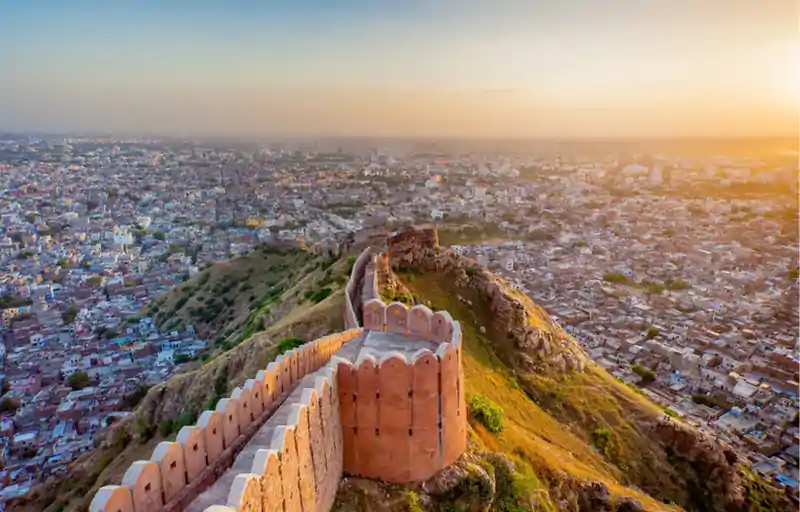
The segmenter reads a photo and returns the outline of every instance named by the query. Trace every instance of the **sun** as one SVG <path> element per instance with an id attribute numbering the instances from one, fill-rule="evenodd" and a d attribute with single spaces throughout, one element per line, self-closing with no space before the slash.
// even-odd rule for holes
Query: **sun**
<path id="1" fill-rule="evenodd" d="M 773 86 L 781 101 L 788 100 L 793 106 L 800 106 L 800 40 L 794 40 L 789 43 L 778 48 L 775 53 L 772 60 L 772 66 L 773 76 L 771 77 L 774 81 Z"/>

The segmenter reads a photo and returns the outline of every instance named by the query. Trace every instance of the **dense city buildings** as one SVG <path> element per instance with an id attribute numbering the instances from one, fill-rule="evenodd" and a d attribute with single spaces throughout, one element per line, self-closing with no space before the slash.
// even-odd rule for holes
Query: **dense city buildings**
<path id="1" fill-rule="evenodd" d="M 160 324 L 142 312 L 152 300 L 214 262 L 229 259 L 265 243 L 291 242 L 333 247 L 353 233 L 372 226 L 430 222 L 439 224 L 441 243 L 504 275 L 550 313 L 599 364 L 684 419 L 740 448 L 760 473 L 796 489 L 798 478 L 798 392 L 797 155 L 770 156 L 672 150 L 646 152 L 624 146 L 545 146 L 504 151 L 461 144 L 455 147 L 365 144 L 267 144 L 0 136 L 0 281 L 2 320 L 3 395 L 0 399 L 0 483 L 4 500 L 21 494 L 95 445 L 94 434 L 130 411 L 137 395 L 175 373 L 182 362 L 198 357 L 215 342 L 189 325 Z"/>

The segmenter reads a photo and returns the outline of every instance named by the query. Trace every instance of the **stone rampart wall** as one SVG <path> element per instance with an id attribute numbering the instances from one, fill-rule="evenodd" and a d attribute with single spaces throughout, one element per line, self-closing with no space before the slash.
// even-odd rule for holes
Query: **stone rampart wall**
<path id="1" fill-rule="evenodd" d="M 441 343 L 446 342 L 453 342 L 455 331 L 460 328 L 447 311 L 432 312 L 426 305 L 416 305 L 410 308 L 403 303 L 395 302 L 387 305 L 381 299 L 372 299 L 365 303 L 363 309 L 363 326 L 366 331 L 382 331 L 417 339 L 428 340 Z"/>
<path id="2" fill-rule="evenodd" d="M 362 305 L 371 300 L 379 297 L 378 289 L 379 291 L 377 265 L 377 255 L 372 255 L 368 261 L 365 269 L 361 294 Z"/>
<path id="3" fill-rule="evenodd" d="M 183 427 L 174 442 L 166 441 L 159 443 L 149 460 L 134 462 L 125 473 L 121 485 L 106 485 L 97 492 L 90 506 L 90 512 L 152 512 L 164 510 L 184 510 L 193 500 L 218 479 L 232 463 L 238 464 L 244 453 L 254 447 L 252 442 L 264 429 L 267 422 L 289 407 L 295 412 L 285 423 L 279 442 L 272 439 L 263 448 L 269 454 L 256 454 L 255 460 L 247 461 L 253 468 L 259 460 L 264 471 L 247 473 L 242 479 L 237 476 L 228 496 L 228 504 L 240 504 L 254 496 L 263 496 L 252 489 L 255 481 L 259 486 L 275 485 L 274 479 L 264 477 L 277 462 L 279 469 L 285 466 L 288 484 L 295 459 L 307 465 L 310 460 L 306 444 L 312 439 L 324 440 L 323 450 L 341 450 L 338 410 L 335 388 L 335 369 L 321 369 L 344 343 L 362 334 L 362 329 L 352 329 L 316 340 L 281 355 L 241 387 L 237 387 L 228 398 L 221 399 L 213 410 L 203 412 L 194 426 Z M 321 504 L 332 502 L 341 469 L 341 457 L 320 455 L 319 460 L 330 461 L 330 465 L 311 468 L 314 475 L 319 470 L 321 488 L 315 487 L 314 500 L 319 499 Z M 301 465 L 296 468 L 299 473 L 298 485 L 308 494 L 309 468 Z M 296 499 L 289 485 L 286 500 Z M 327 475 L 333 475 L 334 484 L 330 484 Z M 243 508 L 233 510 L 262 510 Z"/>
<path id="4" fill-rule="evenodd" d="M 463 379 L 458 362 L 459 358 L 457 347 L 445 342 L 435 353 L 423 349 L 408 360 L 401 354 L 388 354 L 377 360 L 368 355 L 356 365 L 340 360 L 337 372 L 343 441 L 344 471 L 349 474 L 401 483 L 427 480 L 457 459 L 466 450 L 467 436 L 466 412 L 463 393 Z"/>
<path id="5" fill-rule="evenodd" d="M 402 304 L 383 305 L 379 300 L 365 304 L 365 325 L 368 311 L 378 314 L 378 318 L 388 317 L 385 323 L 374 324 L 396 334 L 439 342 L 436 352 L 423 348 L 409 358 L 398 352 L 390 352 L 377 359 L 371 356 L 364 356 L 354 364 L 343 360 L 339 361 L 337 373 L 344 453 L 344 469 L 346 473 L 398 483 L 426 480 L 456 460 L 467 448 L 467 418 L 461 350 L 462 345 L 460 325 L 445 312 L 432 313 L 424 305 L 408 309 Z"/>
<path id="6" fill-rule="evenodd" d="M 358 257 L 354 264 L 349 278 L 345 288 L 345 301 L 344 324 L 346 329 L 358 328 L 359 324 L 357 311 L 362 303 L 360 299 L 361 291 L 359 283 L 363 281 L 368 264 L 373 260 L 372 252 L 370 248 L 366 248 Z"/>

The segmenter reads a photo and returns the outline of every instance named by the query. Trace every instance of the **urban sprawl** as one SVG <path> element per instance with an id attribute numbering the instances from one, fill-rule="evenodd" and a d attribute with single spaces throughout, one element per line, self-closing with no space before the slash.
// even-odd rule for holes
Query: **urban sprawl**
<path id="1" fill-rule="evenodd" d="M 676 415 L 738 448 L 760 474 L 796 491 L 798 484 L 798 316 L 797 161 L 721 155 L 637 154 L 622 150 L 582 156 L 579 150 L 531 152 L 525 155 L 409 148 L 348 150 L 283 144 L 230 148 L 218 143 L 7 136 L 0 143 L 0 307 L 2 315 L 2 396 L 0 400 L 0 497 L 4 501 L 27 493 L 34 484 L 67 471 L 67 465 L 95 445 L 95 434 L 129 413 L 138 396 L 214 345 L 188 325 L 161 327 L 143 312 L 150 302 L 214 262 L 230 259 L 263 243 L 298 242 L 332 247 L 363 228 L 433 222 L 439 226 L 440 243 L 501 274 L 548 311 L 598 363 Z"/>

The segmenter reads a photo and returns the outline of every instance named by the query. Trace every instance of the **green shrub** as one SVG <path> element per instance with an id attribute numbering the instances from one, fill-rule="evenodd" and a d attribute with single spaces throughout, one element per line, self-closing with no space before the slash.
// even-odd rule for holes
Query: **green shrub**
<path id="1" fill-rule="evenodd" d="M 172 419 L 165 419 L 160 422 L 158 426 L 158 432 L 162 437 L 166 437 L 170 435 L 173 431 L 174 423 Z"/>
<path id="2" fill-rule="evenodd" d="M 488 430 L 493 433 L 498 433 L 502 431 L 504 414 L 502 408 L 487 398 L 479 395 L 475 395 L 470 398 L 468 403 L 470 412 L 474 419 L 484 426 Z"/>
<path id="3" fill-rule="evenodd" d="M 591 442 L 599 451 L 605 455 L 607 455 L 612 442 L 612 433 L 609 429 L 605 428 L 596 428 L 592 433 L 591 438 Z"/>
<path id="4" fill-rule="evenodd" d="M 663 283 L 667 290 L 673 291 L 677 291 L 687 289 L 691 286 L 688 282 L 681 280 L 676 280 L 668 279 Z"/>
<path id="5" fill-rule="evenodd" d="M 332 292 L 331 288 L 327 287 L 324 287 L 317 290 L 309 291 L 304 292 L 304 298 L 310 300 L 315 304 L 320 302 L 329 296 Z"/>
<path id="6" fill-rule="evenodd" d="M 138 441 L 143 444 L 153 437 L 157 429 L 157 426 L 146 421 L 142 415 L 138 415 L 134 424 L 134 431 L 138 437 Z"/>
<path id="7" fill-rule="evenodd" d="M 123 399 L 123 404 L 124 408 L 128 409 L 132 409 L 136 407 L 147 394 L 150 388 L 150 386 L 143 384 L 138 384 L 135 390 L 133 391 Z"/>
<path id="8" fill-rule="evenodd" d="M 184 411 L 178 419 L 178 420 L 172 422 L 172 433 L 177 433 L 185 426 L 191 426 L 195 424 L 197 420 L 197 413 L 193 411 Z"/>
<path id="9" fill-rule="evenodd" d="M 623 274 L 619 273 L 607 273 L 603 275 L 603 280 L 611 283 L 626 284 L 629 282 L 629 278 Z"/>
<path id="10" fill-rule="evenodd" d="M 292 336 L 281 339 L 276 346 L 276 350 L 278 354 L 282 354 L 287 351 L 298 347 L 304 344 L 304 341 L 300 337 L 296 336 Z"/>
<path id="11" fill-rule="evenodd" d="M 652 339 L 659 335 L 660 333 L 659 329 L 651 326 L 652 327 L 647 328 L 646 335 L 648 339 Z"/>
<path id="12" fill-rule="evenodd" d="M 495 484 L 494 506 L 490 509 L 502 512 L 526 512 L 534 509 L 537 491 L 540 485 L 527 462 L 521 461 L 516 462 L 513 466 L 507 461 L 494 454 L 488 454 L 482 465 L 494 474 Z"/>
<path id="13" fill-rule="evenodd" d="M 410 512 L 425 512 L 421 505 L 420 499 L 416 492 L 412 490 L 406 490 L 404 494 L 406 499 L 407 511 Z"/>
<path id="14" fill-rule="evenodd" d="M 68 377 L 67 384 L 74 390 L 80 390 L 87 387 L 92 385 L 93 382 L 89 376 L 89 375 L 81 371 L 77 371 Z"/>
<path id="15" fill-rule="evenodd" d="M 656 380 L 657 376 L 652 370 L 645 368 L 640 365 L 635 365 L 630 369 L 635 373 L 641 378 L 640 385 L 642 386 L 646 386 Z"/>
<path id="16" fill-rule="evenodd" d="M 190 355 L 184 354 L 176 354 L 178 355 L 174 355 L 174 360 L 175 364 L 183 364 L 192 361 L 193 359 Z"/>
<path id="17" fill-rule="evenodd" d="M 129 443 L 131 439 L 131 436 L 127 430 L 123 427 L 119 427 L 114 430 L 114 432 L 112 440 L 112 444 L 119 450 L 124 449 Z"/>

